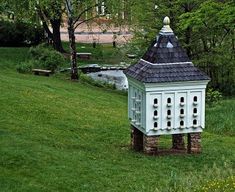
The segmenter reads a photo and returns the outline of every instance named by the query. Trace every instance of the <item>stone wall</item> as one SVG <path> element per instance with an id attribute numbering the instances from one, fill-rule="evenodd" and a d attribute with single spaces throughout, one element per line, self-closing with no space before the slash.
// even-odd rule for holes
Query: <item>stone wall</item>
<path id="1" fill-rule="evenodd" d="M 143 144 L 143 150 L 145 154 L 147 154 L 152 155 L 157 154 L 158 150 L 158 146 L 159 136 L 148 136 L 144 135 Z"/>
<path id="2" fill-rule="evenodd" d="M 189 133 L 188 136 L 188 145 L 187 147 L 188 153 L 200 153 L 201 151 L 201 133 Z"/>

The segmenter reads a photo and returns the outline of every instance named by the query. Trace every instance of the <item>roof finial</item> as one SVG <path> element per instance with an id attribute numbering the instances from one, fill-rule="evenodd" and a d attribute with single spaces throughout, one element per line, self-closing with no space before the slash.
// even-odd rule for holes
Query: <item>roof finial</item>
<path id="1" fill-rule="evenodd" d="M 168 16 L 166 16 L 163 20 L 163 24 L 166 25 L 170 25 L 170 20 Z"/>
<path id="2" fill-rule="evenodd" d="M 163 20 L 163 27 L 160 32 L 160 34 L 166 34 L 173 33 L 172 29 L 170 27 L 170 20 L 168 16 L 166 16 Z"/>

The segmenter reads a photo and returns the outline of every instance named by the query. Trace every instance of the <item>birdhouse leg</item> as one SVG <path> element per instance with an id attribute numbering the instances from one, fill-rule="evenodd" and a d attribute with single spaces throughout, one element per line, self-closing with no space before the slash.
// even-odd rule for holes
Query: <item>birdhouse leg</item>
<path id="1" fill-rule="evenodd" d="M 185 149 L 184 136 L 184 134 L 175 134 L 173 135 L 172 136 L 172 149 L 182 150 Z"/>
<path id="2" fill-rule="evenodd" d="M 144 135 L 143 143 L 143 147 L 144 153 L 151 155 L 157 154 L 158 150 L 158 144 L 159 136 L 150 136 Z"/>
<path id="3" fill-rule="evenodd" d="M 201 133 L 189 133 L 188 136 L 188 144 L 187 149 L 188 147 L 188 153 L 200 153 L 201 151 Z"/>
<path id="4" fill-rule="evenodd" d="M 133 126 L 131 126 L 131 148 L 135 150 L 136 151 L 142 151 L 143 149 L 143 133 Z"/>

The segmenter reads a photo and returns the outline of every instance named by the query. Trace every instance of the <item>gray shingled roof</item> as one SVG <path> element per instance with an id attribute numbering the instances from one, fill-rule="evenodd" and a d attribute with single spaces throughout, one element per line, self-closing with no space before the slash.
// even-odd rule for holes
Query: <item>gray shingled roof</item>
<path id="1" fill-rule="evenodd" d="M 159 35 L 158 40 L 154 40 L 150 47 L 149 47 L 147 51 L 142 58 L 147 61 L 153 63 L 167 63 L 184 62 L 188 62 L 190 61 L 186 53 L 181 46 L 180 46 L 178 41 L 174 34 L 170 35 Z"/>
<path id="2" fill-rule="evenodd" d="M 129 66 L 124 72 L 127 76 L 131 77 L 139 81 L 146 83 L 174 82 L 183 81 L 188 81 L 209 80 L 210 78 L 203 72 L 194 66 L 188 57 L 184 49 L 180 45 L 172 30 L 170 28 L 168 23 L 165 24 L 156 40 L 152 43 L 147 51 L 137 64 Z"/>
<path id="3" fill-rule="evenodd" d="M 208 80 L 210 79 L 205 73 L 200 71 L 198 68 L 194 67 L 192 63 L 190 62 L 186 63 L 164 64 L 150 64 L 144 60 L 140 60 L 138 64 L 130 66 L 127 70 L 124 71 L 125 74 L 141 82 L 148 83 L 153 83 L 170 82 L 189 81 L 204 80 Z"/>

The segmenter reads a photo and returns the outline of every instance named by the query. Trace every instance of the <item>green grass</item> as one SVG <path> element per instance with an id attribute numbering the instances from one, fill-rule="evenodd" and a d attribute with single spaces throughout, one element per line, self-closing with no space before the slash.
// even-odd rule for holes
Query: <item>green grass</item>
<path id="1" fill-rule="evenodd" d="M 226 99 L 228 100 L 223 100 L 223 102 L 220 102 L 213 107 L 207 108 L 207 114 L 206 119 L 208 130 L 215 133 L 220 134 L 235 136 L 235 99 Z"/>
<path id="2" fill-rule="evenodd" d="M 119 48 L 113 48 L 111 44 L 97 44 L 96 48 L 93 48 L 92 44 L 78 43 L 77 42 L 76 47 L 77 52 L 85 53 L 86 52 L 92 53 L 92 55 L 91 59 L 87 61 L 85 60 L 78 60 L 78 65 L 88 64 L 92 63 L 93 64 L 121 64 L 119 63 L 125 60 L 124 55 L 121 53 Z M 69 43 L 67 42 L 63 42 L 63 46 L 66 51 L 69 52 Z"/>
<path id="3" fill-rule="evenodd" d="M 127 99 L 126 95 L 111 90 L 99 88 L 79 83 L 75 83 L 56 77 L 46 77 L 18 74 L 15 70 L 15 66 L 18 62 L 23 61 L 27 58 L 27 48 L 0 48 L 0 170 L 0 191 L 86 191 L 162 191 L 192 191 L 197 188 L 200 192 L 202 187 L 217 180 L 228 180 L 235 172 L 235 141 L 234 137 L 235 129 L 234 119 L 235 113 L 234 107 L 235 99 L 223 100 L 220 105 L 207 109 L 206 131 L 202 135 L 203 152 L 199 155 L 189 155 L 152 157 L 131 151 L 129 147 L 130 138 L 129 131 L 129 123 L 127 119 Z M 162 137 L 163 143 L 168 143 L 168 138 Z"/>

